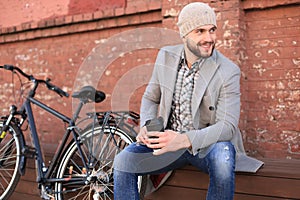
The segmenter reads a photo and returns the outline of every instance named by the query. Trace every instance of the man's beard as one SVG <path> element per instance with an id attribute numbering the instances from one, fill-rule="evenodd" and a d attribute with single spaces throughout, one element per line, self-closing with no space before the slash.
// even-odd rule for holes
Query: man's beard
<path id="1" fill-rule="evenodd" d="M 186 45 L 190 52 L 194 54 L 196 57 L 201 58 L 205 58 L 210 57 L 215 47 L 215 46 L 214 42 L 208 42 L 200 43 L 200 44 L 195 42 L 192 40 L 188 38 L 187 37 L 186 44 Z M 209 51 L 202 50 L 199 48 L 206 45 L 211 45 Z"/>

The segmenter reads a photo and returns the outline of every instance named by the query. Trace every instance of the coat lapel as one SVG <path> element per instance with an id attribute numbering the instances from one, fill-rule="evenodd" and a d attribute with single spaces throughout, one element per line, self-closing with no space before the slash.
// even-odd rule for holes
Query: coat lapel
<path id="1" fill-rule="evenodd" d="M 215 62 L 216 55 L 216 51 L 214 51 L 213 55 L 205 60 L 201 67 L 200 68 L 200 75 L 198 79 L 197 79 L 195 83 L 194 92 L 192 98 L 192 116 L 194 120 L 195 118 L 196 113 L 199 108 L 201 101 L 206 90 L 208 86 L 210 81 L 214 75 L 219 65 Z"/>
<path id="2" fill-rule="evenodd" d="M 171 52 L 171 56 L 166 57 L 167 60 L 166 60 L 164 68 L 164 73 L 161 73 L 165 76 L 167 76 L 167 78 L 163 78 L 164 82 L 162 90 L 165 101 L 163 101 L 165 105 L 161 105 L 165 110 L 165 116 L 163 116 L 165 119 L 165 124 L 166 126 L 167 122 L 171 109 L 173 97 L 174 90 L 176 82 L 178 67 L 179 63 L 181 60 L 181 56 L 183 49 L 183 45 L 179 45 Z"/>
<path id="3" fill-rule="evenodd" d="M 219 65 L 216 62 L 216 51 L 214 51 L 212 56 L 206 59 L 200 68 L 200 76 L 195 83 L 194 92 L 191 103 L 192 109 L 192 116 L 195 120 L 196 113 L 199 108 L 201 101 L 210 81 L 214 75 Z M 162 90 L 170 90 L 162 94 L 165 98 L 165 103 L 163 106 L 166 116 L 162 116 L 165 118 L 165 123 L 167 123 L 168 117 L 170 113 L 174 90 L 177 74 L 177 68 L 181 58 L 181 54 L 183 50 L 183 46 L 178 45 L 174 52 L 173 56 L 166 60 L 164 69 L 165 69 L 164 75 L 168 76 L 168 78 L 163 79 L 168 82 L 164 82 Z"/>

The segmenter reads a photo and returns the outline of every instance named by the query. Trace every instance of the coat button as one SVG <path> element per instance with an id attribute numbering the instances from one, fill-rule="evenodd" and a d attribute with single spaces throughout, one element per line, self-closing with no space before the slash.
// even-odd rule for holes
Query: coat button
<path id="1" fill-rule="evenodd" d="M 215 109 L 215 107 L 213 106 L 209 106 L 209 110 L 212 111 L 216 110 Z"/>

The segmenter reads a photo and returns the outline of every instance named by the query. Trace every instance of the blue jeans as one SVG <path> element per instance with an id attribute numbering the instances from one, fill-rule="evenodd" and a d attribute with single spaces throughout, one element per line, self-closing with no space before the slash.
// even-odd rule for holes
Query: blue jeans
<path id="1" fill-rule="evenodd" d="M 114 178 L 114 200 L 138 200 L 139 197 L 137 181 L 139 175 L 152 174 L 158 174 L 179 168 L 185 165 L 190 164 L 202 171 L 209 174 L 210 181 L 206 200 L 232 200 L 234 195 L 235 181 L 235 175 L 234 171 L 235 167 L 235 150 L 233 145 L 229 142 L 218 142 L 207 149 L 207 153 L 204 157 L 197 154 L 195 156 L 186 150 L 181 150 L 177 152 L 172 152 L 157 156 L 152 155 L 153 150 L 143 145 L 138 145 L 134 143 L 130 145 L 115 157 Z"/>

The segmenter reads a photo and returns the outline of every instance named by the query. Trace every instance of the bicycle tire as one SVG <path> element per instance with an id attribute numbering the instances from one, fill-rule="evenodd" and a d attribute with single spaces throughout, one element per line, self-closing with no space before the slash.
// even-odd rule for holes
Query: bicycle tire
<path id="1" fill-rule="evenodd" d="M 21 142 L 19 137 L 18 137 L 21 133 L 20 129 L 13 125 L 10 125 L 7 131 L 5 136 L 2 140 L 0 144 L 0 198 L 1 200 L 5 200 L 9 199 L 9 198 L 15 189 L 20 179 L 21 174 L 19 172 L 20 161 L 21 149 Z M 4 120 L 0 120 L 0 128 L 2 128 L 4 124 Z"/>
<path id="2" fill-rule="evenodd" d="M 57 173 L 57 178 L 61 179 L 76 178 L 82 178 L 82 181 L 76 182 L 61 182 L 55 184 L 55 198 L 58 200 L 66 200 L 79 199 L 83 200 L 98 199 L 113 199 L 113 163 L 115 155 L 125 148 L 128 145 L 133 142 L 134 139 L 121 129 L 113 126 L 100 127 L 102 126 L 82 132 L 84 133 L 80 136 L 82 140 L 81 147 L 83 149 L 85 158 L 89 157 L 92 162 L 88 165 L 91 166 L 88 171 L 93 174 L 89 176 L 93 181 L 88 181 L 88 176 L 85 174 L 87 170 L 83 168 L 83 165 L 75 142 L 72 142 L 66 151 L 59 165 Z M 143 185 L 142 182 L 144 177 L 139 177 L 139 185 Z M 118 148 L 115 145 L 114 138 L 117 144 Z M 89 152 L 92 148 L 93 152 Z M 91 143 L 91 137 L 93 141 Z M 93 145 L 97 143 L 97 146 Z"/>

